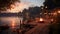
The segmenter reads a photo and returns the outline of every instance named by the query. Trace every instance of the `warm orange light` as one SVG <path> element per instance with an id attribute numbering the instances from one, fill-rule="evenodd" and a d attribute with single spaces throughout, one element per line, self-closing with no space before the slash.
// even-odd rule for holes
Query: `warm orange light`
<path id="1" fill-rule="evenodd" d="M 48 13 L 43 13 L 46 14 Z"/>
<path id="2" fill-rule="evenodd" d="M 54 21 L 52 18 L 51 21 Z"/>
<path id="3" fill-rule="evenodd" d="M 15 21 L 12 21 L 11 25 L 13 29 L 15 26 Z"/>
<path id="4" fill-rule="evenodd" d="M 43 21 L 43 18 L 40 18 L 40 21 Z"/>
<path id="5" fill-rule="evenodd" d="M 60 11 L 57 12 L 60 13 Z"/>
<path id="6" fill-rule="evenodd" d="M 53 12 L 53 15 L 57 15 L 56 11 L 54 14 Z"/>

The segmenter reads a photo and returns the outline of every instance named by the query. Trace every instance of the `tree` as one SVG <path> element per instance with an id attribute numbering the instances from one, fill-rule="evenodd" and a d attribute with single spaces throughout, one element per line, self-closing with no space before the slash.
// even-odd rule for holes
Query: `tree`
<path id="1" fill-rule="evenodd" d="M 7 6 L 9 9 L 9 6 L 15 2 L 19 2 L 19 0 L 0 0 L 0 12 L 2 10 L 6 10 Z"/>
<path id="2" fill-rule="evenodd" d="M 60 0 L 45 0 L 44 4 L 45 8 L 47 5 L 48 9 L 53 9 L 57 7 L 60 7 Z"/>

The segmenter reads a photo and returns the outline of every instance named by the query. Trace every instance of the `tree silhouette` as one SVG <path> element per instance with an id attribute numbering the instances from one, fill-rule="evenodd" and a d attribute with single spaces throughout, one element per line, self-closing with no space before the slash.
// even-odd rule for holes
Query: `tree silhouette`
<path id="1" fill-rule="evenodd" d="M 45 6 L 49 7 L 47 8 L 49 9 L 53 9 L 57 7 L 60 7 L 60 0 L 45 0 L 44 5 Z"/>
<path id="2" fill-rule="evenodd" d="M 19 0 L 0 0 L 0 10 L 6 10 L 7 6 L 8 7 L 15 2 L 19 2 Z"/>

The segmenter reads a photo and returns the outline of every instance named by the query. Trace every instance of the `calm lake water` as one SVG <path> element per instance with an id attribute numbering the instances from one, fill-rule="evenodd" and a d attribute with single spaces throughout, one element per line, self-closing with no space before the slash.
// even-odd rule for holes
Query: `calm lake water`
<path id="1" fill-rule="evenodd" d="M 14 27 L 15 26 L 19 26 L 20 24 L 20 20 L 22 23 L 23 18 L 21 17 L 0 17 L 0 25 L 5 25 L 3 24 Z"/>

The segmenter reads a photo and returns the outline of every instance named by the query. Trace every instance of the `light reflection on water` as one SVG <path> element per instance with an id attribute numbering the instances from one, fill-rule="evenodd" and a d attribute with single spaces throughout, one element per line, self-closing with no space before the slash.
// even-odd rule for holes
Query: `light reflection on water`
<path id="1" fill-rule="evenodd" d="M 0 17 L 0 25 L 7 24 L 9 26 L 15 27 L 14 26 L 14 25 L 17 26 L 21 25 L 20 24 L 20 19 L 23 19 L 20 17 Z"/>

